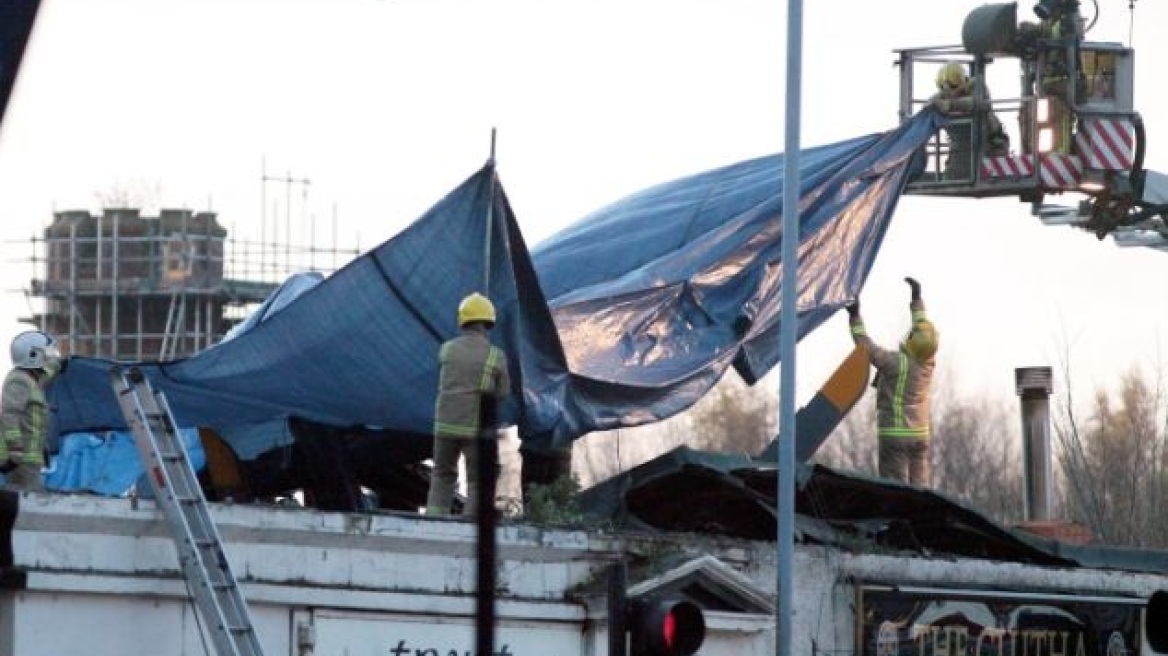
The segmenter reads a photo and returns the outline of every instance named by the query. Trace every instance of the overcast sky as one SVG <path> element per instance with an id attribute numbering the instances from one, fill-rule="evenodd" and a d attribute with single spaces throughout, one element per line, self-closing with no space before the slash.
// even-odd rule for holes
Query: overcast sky
<path id="1" fill-rule="evenodd" d="M 260 182 L 261 174 L 309 179 L 307 198 L 297 185 L 292 209 L 300 239 L 315 219 L 318 242 L 330 242 L 334 215 L 341 243 L 368 248 L 392 236 L 482 165 L 488 155 L 491 127 L 497 128 L 499 173 L 531 246 L 593 209 L 656 183 L 783 149 L 786 2 L 755 0 L 46 0 L 0 139 L 0 230 L 7 290 L 22 288 L 32 276 L 30 238 L 41 233 L 57 209 L 100 209 L 100 196 L 115 190 L 137 191 L 161 206 L 214 210 L 237 236 L 260 236 L 262 195 L 269 214 L 282 217 L 284 187 Z M 1168 253 L 1122 248 L 1075 229 L 1044 226 L 1015 200 L 942 200 L 908 197 L 901 202 L 862 299 L 872 335 L 891 346 L 908 324 L 905 274 L 918 277 L 942 336 L 941 375 L 958 389 L 1011 396 L 1015 366 L 1058 363 L 1069 352 L 1077 387 L 1112 383 L 1131 366 L 1168 363 Z M 806 2 L 802 142 L 810 147 L 896 127 L 898 80 L 892 49 L 959 43 L 963 16 L 981 2 L 922 0 L 854 1 Z M 1168 99 L 1162 81 L 1168 41 L 1151 26 L 1168 24 L 1166 2 L 1136 1 L 1133 30 L 1126 0 L 1099 0 L 1102 14 L 1091 39 L 1132 43 L 1137 50 L 1136 102 L 1149 133 L 1148 168 L 1168 171 Z M 851 347 L 842 315 L 802 342 L 797 359 L 801 403 Z M 6 344 L 29 309 L 23 294 L 8 290 L 0 299 L 0 339 Z M 1027 1 L 1018 14 L 1031 18 Z"/>

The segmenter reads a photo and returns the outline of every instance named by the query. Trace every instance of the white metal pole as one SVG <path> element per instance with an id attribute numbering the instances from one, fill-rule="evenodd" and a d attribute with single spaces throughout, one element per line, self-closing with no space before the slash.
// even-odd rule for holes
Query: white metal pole
<path id="1" fill-rule="evenodd" d="M 776 655 L 790 656 L 792 652 L 793 596 L 794 484 L 795 397 L 796 364 L 795 357 L 797 312 L 796 307 L 798 274 L 797 249 L 799 241 L 800 131 L 802 30 L 802 0 L 788 0 L 785 134 L 781 256 L 782 276 L 780 326 L 780 438 L 778 447 L 777 570 L 778 605 L 776 627 Z"/>

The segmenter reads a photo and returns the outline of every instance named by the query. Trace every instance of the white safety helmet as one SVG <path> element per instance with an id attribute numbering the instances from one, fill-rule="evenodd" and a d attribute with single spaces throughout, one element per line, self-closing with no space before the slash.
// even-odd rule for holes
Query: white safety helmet
<path id="1" fill-rule="evenodd" d="M 18 334 L 11 343 L 11 355 L 13 366 L 24 369 L 43 369 L 50 360 L 61 358 L 57 348 L 55 340 L 48 334 L 38 330 L 30 330 Z"/>

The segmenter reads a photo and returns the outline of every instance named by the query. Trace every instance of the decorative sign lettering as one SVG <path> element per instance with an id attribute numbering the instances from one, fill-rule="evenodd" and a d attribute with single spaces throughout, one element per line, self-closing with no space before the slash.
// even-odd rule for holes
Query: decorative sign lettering
<path id="1" fill-rule="evenodd" d="M 1043 596 L 1030 599 L 1014 594 L 971 596 L 963 591 L 907 592 L 876 588 L 860 588 L 858 651 L 861 656 L 1138 656 L 1141 642 L 1141 604 L 1138 600 L 1117 598 L 1113 601 L 1096 597 L 1076 599 L 1074 595 Z"/>

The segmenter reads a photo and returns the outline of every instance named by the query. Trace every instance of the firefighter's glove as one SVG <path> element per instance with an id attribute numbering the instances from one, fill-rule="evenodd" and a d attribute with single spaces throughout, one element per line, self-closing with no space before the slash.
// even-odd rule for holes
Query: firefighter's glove
<path id="1" fill-rule="evenodd" d="M 911 277 L 906 277 L 905 282 L 909 285 L 911 292 L 911 298 L 913 301 L 917 301 L 921 300 L 921 285 L 917 280 Z"/>
<path id="2" fill-rule="evenodd" d="M 952 108 L 952 104 L 950 100 L 946 98 L 939 98 L 934 100 L 932 104 L 942 113 L 949 113 Z"/>
<path id="3" fill-rule="evenodd" d="M 847 312 L 850 319 L 854 319 L 859 316 L 860 308 L 860 304 L 858 300 L 844 306 Z"/>
<path id="4" fill-rule="evenodd" d="M 2 464 L 0 464 L 0 474 L 7 474 L 13 471 L 18 467 L 18 463 L 12 459 L 8 459 Z"/>

